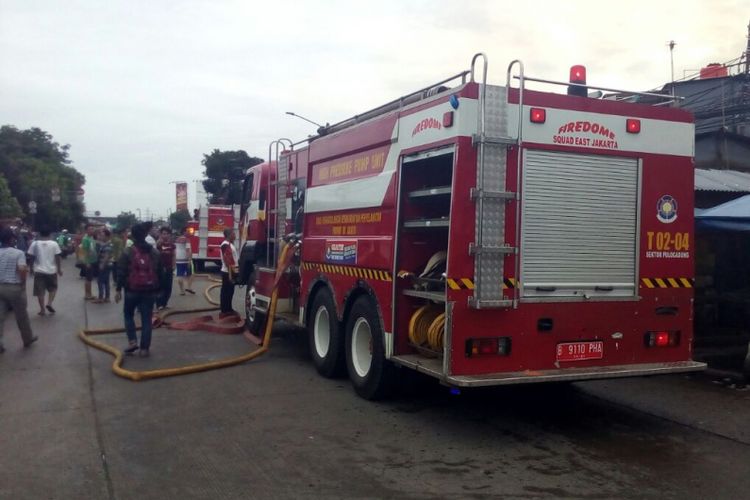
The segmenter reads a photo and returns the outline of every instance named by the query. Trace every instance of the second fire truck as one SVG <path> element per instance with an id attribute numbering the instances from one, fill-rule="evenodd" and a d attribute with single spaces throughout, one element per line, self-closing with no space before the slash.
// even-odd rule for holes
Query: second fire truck
<path id="1" fill-rule="evenodd" d="M 345 121 L 320 129 L 318 135 L 298 145 L 284 139 L 271 143 L 268 162 L 251 168 L 245 180 L 241 224 L 241 279 L 247 282 L 247 323 L 251 332 L 259 332 L 265 320 L 282 245 L 293 244 L 300 248 L 280 283 L 277 315 L 307 328 L 312 359 L 319 373 L 328 377 L 348 374 L 358 395 L 371 399 L 385 396 L 394 385 L 399 369 L 414 369 L 436 378 L 448 386 L 465 387 L 649 375 L 700 370 L 705 366 L 691 360 L 693 277 L 693 117 L 688 113 L 668 104 L 668 96 L 619 92 L 605 99 L 588 97 L 584 67 L 573 67 L 569 83 L 527 77 L 519 60 L 509 64 L 505 86 L 487 84 L 487 59 L 477 53 L 469 70 Z M 528 90 L 529 82 L 568 86 L 567 94 Z M 636 104 L 635 99 L 659 105 Z"/>

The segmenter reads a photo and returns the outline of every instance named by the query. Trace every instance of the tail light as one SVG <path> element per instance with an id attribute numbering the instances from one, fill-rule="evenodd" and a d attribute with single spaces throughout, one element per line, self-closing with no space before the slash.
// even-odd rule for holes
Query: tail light
<path id="1" fill-rule="evenodd" d="M 498 355 L 505 356 L 510 354 L 511 346 L 511 339 L 508 337 L 500 337 L 496 338 L 484 338 L 468 339 L 466 342 L 466 353 L 467 357 L 475 357 L 489 355 Z"/>
<path id="2" fill-rule="evenodd" d="M 188 227 L 187 230 L 188 235 L 193 236 L 195 232 L 195 228 L 193 227 Z"/>
<path id="3" fill-rule="evenodd" d="M 680 331 L 651 331 L 646 333 L 644 338 L 646 347 L 674 347 L 679 345 L 680 341 Z"/>
<path id="4" fill-rule="evenodd" d="M 583 97 L 587 97 L 588 93 L 588 90 L 586 86 L 586 68 L 582 65 L 571 66 L 569 82 L 577 85 L 572 85 L 568 86 L 568 95 L 571 95 Z"/>

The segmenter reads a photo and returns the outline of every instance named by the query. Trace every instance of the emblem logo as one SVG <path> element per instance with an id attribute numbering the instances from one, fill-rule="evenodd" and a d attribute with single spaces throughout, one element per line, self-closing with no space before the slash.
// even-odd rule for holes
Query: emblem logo
<path id="1" fill-rule="evenodd" d="M 661 222 L 667 224 L 674 222 L 677 218 L 678 203 L 671 195 L 664 195 L 657 201 L 657 219 Z"/>

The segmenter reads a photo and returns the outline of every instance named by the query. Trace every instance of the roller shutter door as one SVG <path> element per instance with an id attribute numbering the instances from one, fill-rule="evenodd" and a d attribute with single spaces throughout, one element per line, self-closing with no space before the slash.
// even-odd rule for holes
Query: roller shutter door
<path id="1" fill-rule="evenodd" d="M 524 157 L 522 187 L 521 264 L 522 296 L 559 298 L 632 297 L 636 290 L 636 265 L 639 204 L 639 163 L 637 159 L 597 155 L 589 155 L 533 150 L 525 150 Z"/>

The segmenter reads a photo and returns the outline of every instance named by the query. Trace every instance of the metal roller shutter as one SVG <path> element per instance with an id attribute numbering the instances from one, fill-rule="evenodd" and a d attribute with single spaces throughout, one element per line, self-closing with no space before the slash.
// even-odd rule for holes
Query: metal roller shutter
<path id="1" fill-rule="evenodd" d="M 636 266 L 639 201 L 639 162 L 635 159 L 609 156 L 589 155 L 533 150 L 525 150 L 523 168 L 521 242 L 521 277 L 523 297 L 579 298 L 620 297 L 632 297 L 636 290 Z"/>

